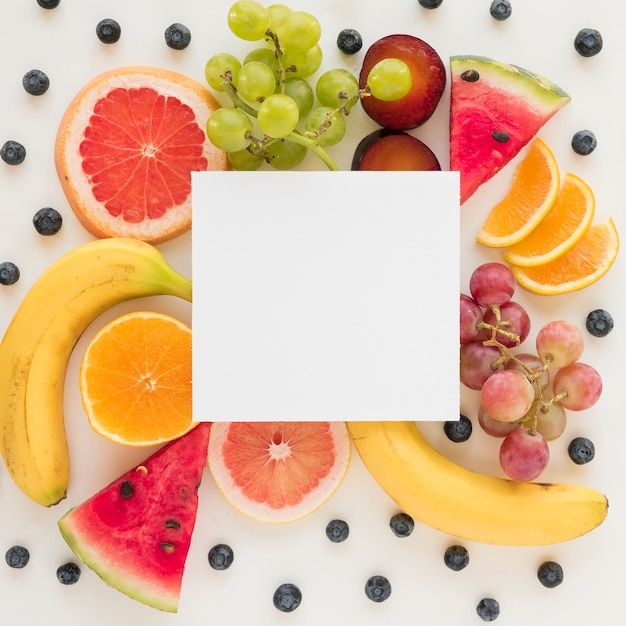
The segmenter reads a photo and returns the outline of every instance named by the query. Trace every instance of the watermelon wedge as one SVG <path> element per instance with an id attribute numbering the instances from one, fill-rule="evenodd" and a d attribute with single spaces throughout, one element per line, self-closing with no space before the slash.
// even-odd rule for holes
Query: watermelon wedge
<path id="1" fill-rule="evenodd" d="M 207 460 L 210 423 L 201 423 L 185 435 L 165 445 L 140 465 L 133 468 L 96 494 L 64 515 L 58 523 L 62 535 L 77 557 L 111 586 L 134 599 L 162 611 L 177 612 L 184 570 L 198 507 L 198 489 Z"/>
<path id="2" fill-rule="evenodd" d="M 465 55 L 450 57 L 451 85 L 450 118 L 450 170 L 460 171 L 461 205 L 483 184 L 504 167 L 538 132 L 541 127 L 570 100 L 570 96 L 554 83 L 535 73 L 514 65 L 510 65 L 486 57 Z"/>

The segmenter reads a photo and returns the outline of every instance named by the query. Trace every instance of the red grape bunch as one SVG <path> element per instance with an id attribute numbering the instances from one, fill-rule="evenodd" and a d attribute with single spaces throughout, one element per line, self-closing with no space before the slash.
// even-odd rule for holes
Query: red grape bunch
<path id="1" fill-rule="evenodd" d="M 602 379 L 593 367 L 580 361 L 584 347 L 583 335 L 574 324 L 563 320 L 550 321 L 537 332 L 534 352 L 521 351 L 520 347 L 529 335 L 531 323 L 529 315 L 523 307 L 512 299 L 516 285 L 514 276 L 507 266 L 496 262 L 479 265 L 470 276 L 469 295 L 460 293 L 460 382 L 467 387 L 480 392 L 479 425 L 489 435 L 502 438 L 499 459 L 503 471 L 513 480 L 526 481 L 537 479 L 549 461 L 549 442 L 555 440 L 564 432 L 567 421 L 566 410 L 577 411 L 588 409 L 596 403 L 602 393 Z"/>

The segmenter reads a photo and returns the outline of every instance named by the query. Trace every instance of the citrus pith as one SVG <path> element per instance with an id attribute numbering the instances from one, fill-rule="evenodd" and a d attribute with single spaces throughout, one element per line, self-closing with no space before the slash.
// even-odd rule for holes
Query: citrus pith
<path id="1" fill-rule="evenodd" d="M 188 230 L 191 224 L 191 171 L 228 169 L 227 157 L 210 143 L 204 130 L 207 117 L 220 105 L 205 87 L 187 76 L 164 69 L 144 66 L 129 66 L 105 72 L 95 77 L 83 87 L 69 105 L 59 125 L 55 146 L 55 163 L 60 182 L 70 205 L 83 226 L 97 237 L 132 237 L 155 243 L 173 238 Z"/>

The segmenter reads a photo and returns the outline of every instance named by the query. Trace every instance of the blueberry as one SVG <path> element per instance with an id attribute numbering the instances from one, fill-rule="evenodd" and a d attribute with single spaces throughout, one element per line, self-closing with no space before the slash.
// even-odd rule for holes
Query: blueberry
<path id="1" fill-rule="evenodd" d="M 36 230 L 40 235 L 47 236 L 51 236 L 57 234 L 60 230 L 62 226 L 62 217 L 58 211 L 50 207 L 44 207 L 36 212 L 33 218 L 33 224 Z"/>
<path id="2" fill-rule="evenodd" d="M 584 437 L 577 437 L 572 439 L 568 447 L 568 453 L 571 460 L 578 465 L 582 465 L 592 461 L 595 456 L 595 447 L 592 441 Z"/>
<path id="3" fill-rule="evenodd" d="M 174 23 L 166 28 L 164 35 L 167 46 L 176 50 L 181 50 L 187 48 L 190 43 L 191 35 L 189 28 L 179 23 Z"/>
<path id="4" fill-rule="evenodd" d="M 467 441 L 470 437 L 472 433 L 472 423 L 470 419 L 461 414 L 459 420 L 452 420 L 444 422 L 443 428 L 446 435 L 451 442 L 459 443 Z"/>
<path id="5" fill-rule="evenodd" d="M 11 262 L 2 262 L 0 265 L 0 284 L 5 286 L 11 285 L 15 283 L 19 280 L 20 274 L 19 268 L 15 264 Z"/>
<path id="6" fill-rule="evenodd" d="M 12 568 L 23 568 L 28 564 L 30 556 L 29 551 L 23 546 L 16 545 L 9 548 L 5 554 L 5 557 L 7 565 Z"/>
<path id="7" fill-rule="evenodd" d="M 229 545 L 220 543 L 211 548 L 208 553 L 208 560 L 211 567 L 216 570 L 226 570 L 232 565 L 234 558 L 234 553 L 232 549 Z"/>
<path id="8" fill-rule="evenodd" d="M 295 584 L 289 583 L 284 583 L 279 586 L 274 593 L 273 598 L 273 604 L 279 611 L 286 612 L 291 612 L 298 608 L 302 600 L 302 594 L 299 588 Z"/>
<path id="9" fill-rule="evenodd" d="M 614 321 L 611 315 L 606 310 L 600 309 L 592 310 L 587 316 L 586 321 L 586 329 L 593 337 L 604 337 L 610 333 L 614 326 Z"/>
<path id="10" fill-rule="evenodd" d="M 401 512 L 392 516 L 389 524 L 391 529 L 396 536 L 401 538 L 408 537 L 413 532 L 415 524 L 413 518 L 405 513 Z"/>
<path id="11" fill-rule="evenodd" d="M 389 581 L 385 576 L 379 575 L 371 576 L 366 582 L 365 587 L 365 595 L 371 600 L 378 603 L 386 600 L 390 597 L 392 589 Z"/>
<path id="12" fill-rule="evenodd" d="M 71 585 L 75 584 L 80 579 L 81 571 L 78 565 L 72 562 L 68 562 L 58 567 L 56 574 L 59 582 L 65 585 Z"/>
<path id="13" fill-rule="evenodd" d="M 96 29 L 96 34 L 101 43 L 110 44 L 116 43 L 120 39 L 121 33 L 121 29 L 120 24 L 115 20 L 110 18 L 106 18 L 97 23 Z"/>
<path id="14" fill-rule="evenodd" d="M 454 571 L 460 571 L 469 565 L 469 552 L 464 546 L 456 544 L 448 547 L 444 554 L 444 562 L 447 567 Z"/>
<path id="15" fill-rule="evenodd" d="M 490 13 L 493 18 L 499 21 L 503 21 L 507 19 L 511 16 L 512 12 L 512 8 L 511 4 L 509 0 L 493 0 L 490 7 Z"/>
<path id="16" fill-rule="evenodd" d="M 60 4 L 60 0 L 37 0 L 37 4 L 41 7 L 45 9 L 52 9 L 56 8 Z"/>
<path id="17" fill-rule="evenodd" d="M 476 608 L 476 611 L 479 617 L 484 621 L 494 621 L 499 616 L 500 612 L 500 608 L 499 603 L 495 599 L 486 597 L 480 600 Z"/>
<path id="18" fill-rule="evenodd" d="M 591 57 L 597 55 L 601 50 L 603 46 L 603 41 L 600 32 L 595 29 L 585 28 L 578 32 L 574 40 L 574 47 L 579 54 L 584 57 Z"/>
<path id="19" fill-rule="evenodd" d="M 339 543 L 345 541 L 349 535 L 349 525 L 343 520 L 337 519 L 333 519 L 326 525 L 326 535 L 329 540 L 334 543 Z"/>
<path id="20" fill-rule="evenodd" d="M 443 0 L 418 0 L 419 4 L 424 8 L 429 9 L 435 9 L 441 6 Z"/>
<path id="21" fill-rule="evenodd" d="M 24 74 L 22 81 L 23 86 L 27 93 L 34 96 L 40 96 L 47 92 L 49 85 L 49 78 L 43 71 L 36 69 L 32 69 Z"/>
<path id="22" fill-rule="evenodd" d="M 575 153 L 579 155 L 586 156 L 595 150 L 597 146 L 597 140 L 593 132 L 588 130 L 579 130 L 572 136 L 571 146 Z"/>
<path id="23" fill-rule="evenodd" d="M 23 145 L 16 141 L 10 140 L 5 142 L 3 146 L 0 149 L 0 158 L 6 163 L 10 165 L 18 165 L 22 163 L 26 156 L 26 151 Z"/>
<path id="24" fill-rule="evenodd" d="M 354 54 L 360 51 L 363 44 L 362 37 L 359 32 L 353 29 L 343 29 L 338 35 L 336 43 L 340 51 L 345 54 L 350 55 Z"/>
<path id="25" fill-rule="evenodd" d="M 559 564 L 553 561 L 546 561 L 539 566 L 537 573 L 538 578 L 542 585 L 548 588 L 555 588 L 563 582 L 563 569 Z"/>

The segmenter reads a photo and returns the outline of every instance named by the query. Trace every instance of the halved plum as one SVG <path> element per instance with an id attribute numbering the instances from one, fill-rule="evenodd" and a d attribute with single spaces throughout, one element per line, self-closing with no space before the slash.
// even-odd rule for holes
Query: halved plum
<path id="1" fill-rule="evenodd" d="M 383 101 L 372 96 L 361 98 L 362 105 L 367 114 L 383 127 L 398 130 L 408 130 L 423 124 L 434 112 L 442 96 L 446 83 L 446 71 L 441 57 L 428 43 L 414 36 L 406 34 L 392 34 L 377 40 L 366 52 L 359 77 L 360 89 L 365 89 L 370 71 L 380 61 L 387 58 L 396 58 L 405 62 L 411 70 L 413 84 L 408 94 L 398 100 L 392 101 Z"/>
<path id="2" fill-rule="evenodd" d="M 351 166 L 351 170 L 372 171 L 441 171 L 440 164 L 436 156 L 428 146 L 420 140 L 405 132 L 388 129 L 378 129 L 365 137 L 357 146 Z"/>

